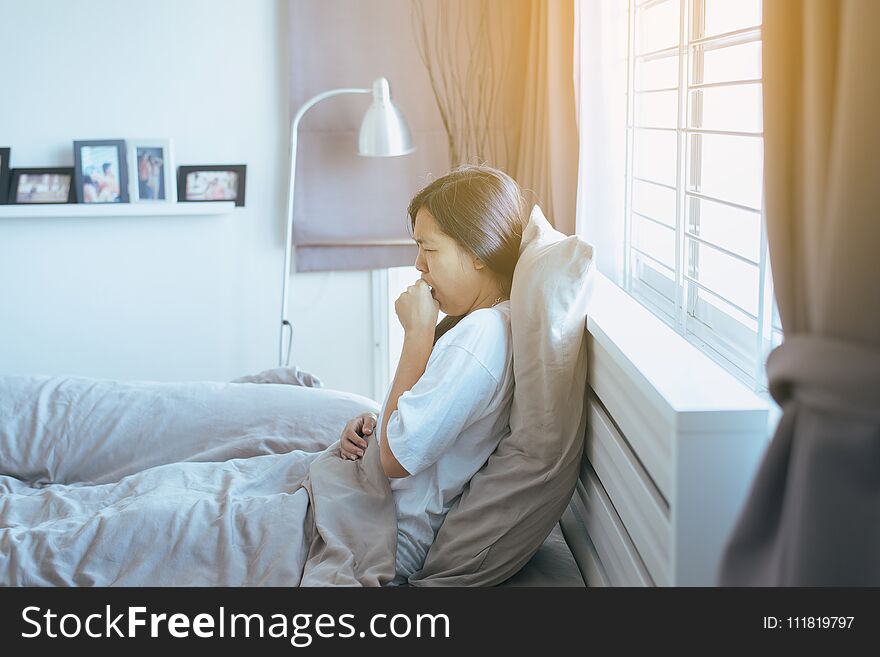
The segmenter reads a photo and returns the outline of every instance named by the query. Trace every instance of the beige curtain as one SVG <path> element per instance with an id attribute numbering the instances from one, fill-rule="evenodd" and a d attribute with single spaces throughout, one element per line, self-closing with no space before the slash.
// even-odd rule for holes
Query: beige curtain
<path id="1" fill-rule="evenodd" d="M 569 235 L 574 234 L 577 191 L 578 159 L 578 137 L 574 83 L 574 28 L 574 0 L 532 0 L 529 27 L 529 41 L 525 72 L 525 88 L 517 164 L 514 176 L 522 186 L 534 192 L 534 199 L 557 230 Z"/>
<path id="2" fill-rule="evenodd" d="M 546 217 L 561 233 L 574 234 L 577 187 L 578 149 L 574 78 L 574 0 L 413 0 L 413 31 L 449 141 L 450 165 L 477 161 L 506 170 L 526 189 L 527 200 L 540 205 Z"/>
<path id="3" fill-rule="evenodd" d="M 720 574 L 721 585 L 880 585 L 880 269 L 877 252 L 880 240 L 880 3 L 875 0 L 776 0 L 764 2 L 763 53 L 765 151 L 765 200 L 771 262 L 785 340 L 770 356 L 767 367 L 771 391 L 784 413 L 723 556 Z"/>

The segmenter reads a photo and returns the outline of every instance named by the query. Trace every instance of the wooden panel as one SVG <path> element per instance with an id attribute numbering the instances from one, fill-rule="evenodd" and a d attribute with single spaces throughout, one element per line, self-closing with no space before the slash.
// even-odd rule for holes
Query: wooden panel
<path id="1" fill-rule="evenodd" d="M 673 471 L 673 429 L 662 414 L 633 382 L 635 378 L 598 341 L 588 338 L 589 384 L 629 441 L 649 475 L 665 498 L 671 500 Z"/>
<path id="2" fill-rule="evenodd" d="M 658 585 L 667 586 L 671 584 L 671 554 L 672 534 L 669 516 L 669 509 L 664 499 L 624 439 L 595 398 L 589 401 L 589 433 L 584 451 L 602 485 L 653 579 Z"/>
<path id="3" fill-rule="evenodd" d="M 566 509 L 559 522 L 564 538 L 576 561 L 582 576 L 589 587 L 608 587 L 609 583 L 607 575 L 584 525 L 576 513 L 572 502 Z"/>
<path id="4" fill-rule="evenodd" d="M 578 480 L 572 502 L 574 512 L 587 531 L 611 586 L 652 586 L 653 582 L 647 570 L 595 472 L 585 458 L 580 479 Z"/>
<path id="5" fill-rule="evenodd" d="M 583 560 L 612 586 L 641 584 L 714 586 L 720 555 L 767 444 L 767 403 L 596 271 L 596 279 L 587 314 L 588 382 L 594 396 L 589 400 L 583 472 L 572 502 L 572 514 L 583 524 L 593 549 L 585 548 Z"/>

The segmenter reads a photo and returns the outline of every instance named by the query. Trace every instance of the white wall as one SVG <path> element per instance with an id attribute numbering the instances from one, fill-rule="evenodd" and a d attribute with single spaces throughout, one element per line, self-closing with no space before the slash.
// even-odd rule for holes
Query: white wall
<path id="1" fill-rule="evenodd" d="M 286 5 L 276 0 L 153 0 L 148 3 L 94 0 L 86 5 L 66 0 L 0 0 L 0 42 L 5 46 L 0 71 L 4 91 L 0 103 L 0 146 L 11 146 L 13 167 L 73 165 L 73 139 L 173 137 L 177 164 L 247 163 L 247 206 L 227 215 L 202 217 L 58 219 L 0 219 L 0 374 L 69 374 L 126 379 L 183 380 L 224 380 L 276 366 L 281 277 L 288 121 L 284 33 Z M 294 340 L 291 362 L 321 377 L 327 386 L 373 396 L 370 315 L 370 278 L 367 272 L 293 274 L 289 291 Z"/>

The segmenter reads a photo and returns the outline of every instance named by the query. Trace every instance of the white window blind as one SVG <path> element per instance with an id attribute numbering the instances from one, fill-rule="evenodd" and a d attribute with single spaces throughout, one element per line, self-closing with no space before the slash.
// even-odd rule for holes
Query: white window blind
<path id="1" fill-rule="evenodd" d="M 780 343 L 782 334 L 773 298 L 763 211 L 763 149 L 761 59 L 761 0 L 630 0 L 629 19 L 624 284 L 628 291 L 670 325 L 754 389 L 765 389 L 764 362 L 770 349 Z"/>

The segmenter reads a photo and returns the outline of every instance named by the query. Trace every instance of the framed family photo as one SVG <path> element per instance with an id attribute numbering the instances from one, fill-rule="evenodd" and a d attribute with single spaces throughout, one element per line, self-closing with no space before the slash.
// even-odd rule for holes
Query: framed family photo
<path id="1" fill-rule="evenodd" d="M 0 149 L 0 204 L 3 204 L 7 202 L 7 195 L 9 188 L 10 181 L 9 178 L 10 173 L 9 166 L 11 148 L 5 147 Z"/>
<path id="2" fill-rule="evenodd" d="M 196 201 L 225 201 L 234 200 L 236 206 L 244 206 L 245 200 L 246 165 L 219 165 L 181 166 L 178 170 L 178 199 L 183 202 Z"/>
<path id="3" fill-rule="evenodd" d="M 40 204 L 69 203 L 74 202 L 74 169 L 69 167 L 58 168 L 18 168 L 12 170 L 8 203 L 13 204 Z"/>
<path id="4" fill-rule="evenodd" d="M 176 202 L 177 198 L 172 139 L 132 139 L 127 141 L 127 150 L 129 157 L 130 198 L 132 202 Z"/>
<path id="5" fill-rule="evenodd" d="M 129 202 L 128 179 L 128 170 L 126 158 L 126 146 L 124 140 L 97 140 L 93 141 L 74 141 L 75 176 L 76 198 L 79 203 L 125 203 Z"/>

